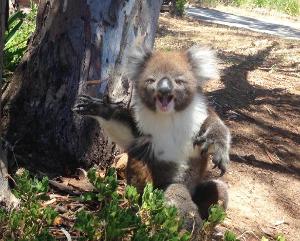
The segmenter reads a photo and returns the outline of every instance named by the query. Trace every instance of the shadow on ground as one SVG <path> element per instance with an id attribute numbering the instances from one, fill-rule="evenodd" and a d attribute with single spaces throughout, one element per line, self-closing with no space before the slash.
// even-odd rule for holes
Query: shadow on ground
<path id="1" fill-rule="evenodd" d="M 233 65 L 224 69 L 221 80 L 225 88 L 213 91 L 208 93 L 209 98 L 219 114 L 233 126 L 233 146 L 240 147 L 245 152 L 235 153 L 230 157 L 232 161 L 254 166 L 262 169 L 279 172 L 294 174 L 300 178 L 300 170 L 299 166 L 300 154 L 297 149 L 300 145 L 300 136 L 296 128 L 291 129 L 289 125 L 297 126 L 296 121 L 300 114 L 300 96 L 288 93 L 281 89 L 267 89 L 260 86 L 255 86 L 249 83 L 248 78 L 249 72 L 267 65 L 274 65 L 266 60 L 270 52 L 277 44 L 272 44 L 257 52 L 256 54 L 247 56 L 239 55 L 235 55 L 230 53 L 220 52 L 218 56 L 223 61 L 233 60 Z M 247 128 L 251 129 L 250 133 L 244 132 Z M 268 111 L 268 106 L 272 106 L 272 109 Z"/>

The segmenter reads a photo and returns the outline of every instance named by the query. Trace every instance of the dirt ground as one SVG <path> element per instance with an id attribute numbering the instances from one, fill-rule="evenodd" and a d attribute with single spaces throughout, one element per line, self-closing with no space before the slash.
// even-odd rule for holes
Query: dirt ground
<path id="1" fill-rule="evenodd" d="M 228 217 L 221 229 L 230 229 L 237 233 L 241 240 L 259 240 L 263 236 L 272 240 L 277 234 L 283 234 L 288 241 L 300 241 L 300 235 L 300 73 L 300 41 L 285 40 L 272 36 L 234 28 L 207 23 L 190 19 L 178 19 L 170 18 L 167 14 L 160 17 L 158 36 L 154 48 L 166 50 L 187 48 L 195 44 L 202 44 L 210 46 L 217 51 L 222 79 L 208 83 L 205 89 L 210 102 L 230 128 L 233 135 L 230 167 L 224 179 L 230 188 L 229 192 L 230 198 L 228 212 Z"/>

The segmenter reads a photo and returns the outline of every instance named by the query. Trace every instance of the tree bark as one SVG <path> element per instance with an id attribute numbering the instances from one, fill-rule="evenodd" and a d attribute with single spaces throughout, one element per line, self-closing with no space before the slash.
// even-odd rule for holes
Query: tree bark
<path id="1" fill-rule="evenodd" d="M 27 166 L 46 171 L 56 171 L 65 172 L 79 165 L 83 161 L 87 163 L 109 163 L 112 159 L 116 150 L 114 146 L 106 140 L 95 121 L 74 115 L 71 109 L 78 94 L 85 93 L 100 96 L 108 95 L 113 98 L 127 102 L 131 89 L 131 83 L 123 77 L 122 70 L 125 53 L 138 35 L 145 35 L 145 44 L 149 47 L 153 46 L 157 22 L 162 0 L 63 0 L 41 0 L 38 11 L 36 31 L 31 38 L 27 51 L 21 63 L 17 69 L 8 87 L 2 96 L 4 119 L 2 123 L 5 138 L 13 147 L 14 157 L 19 157 L 18 162 L 25 161 Z"/>

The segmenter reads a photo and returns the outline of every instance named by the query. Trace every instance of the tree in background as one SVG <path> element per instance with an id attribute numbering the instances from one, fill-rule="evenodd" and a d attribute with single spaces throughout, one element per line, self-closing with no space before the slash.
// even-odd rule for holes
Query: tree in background
<path id="1" fill-rule="evenodd" d="M 7 158 L 6 153 L 3 147 L 2 139 L 0 139 L 0 204 L 3 203 L 8 206 L 14 206 L 17 204 L 17 200 L 13 195 L 10 190 L 8 184 L 7 175 L 8 177 L 7 164 Z M 8 14 L 8 1 L 0 1 L 0 97 L 2 94 L 2 81 L 3 61 L 3 57 L 4 37 L 4 33 L 5 31 Z M 1 124 L 2 122 L 2 115 L 0 110 L 0 122 Z M 0 125 L 0 138 L 2 133 L 1 129 L 2 129 Z M 0 100 L 0 108 L 1 110 L 1 98 Z"/>

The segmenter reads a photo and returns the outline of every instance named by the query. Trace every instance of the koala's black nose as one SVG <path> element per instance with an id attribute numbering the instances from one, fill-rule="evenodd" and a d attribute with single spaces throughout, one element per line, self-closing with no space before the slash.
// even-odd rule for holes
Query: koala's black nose
<path id="1" fill-rule="evenodd" d="M 165 78 L 164 78 L 160 80 L 157 85 L 157 89 L 159 93 L 159 94 L 164 95 L 170 95 L 172 91 L 173 87 L 172 83 L 169 79 Z"/>

